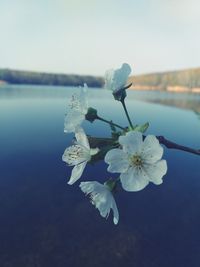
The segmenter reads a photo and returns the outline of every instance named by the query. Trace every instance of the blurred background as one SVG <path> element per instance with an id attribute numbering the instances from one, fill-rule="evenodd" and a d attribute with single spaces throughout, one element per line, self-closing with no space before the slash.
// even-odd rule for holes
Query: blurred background
<path id="1" fill-rule="evenodd" d="M 110 68 L 118 68 L 123 62 L 127 62 L 133 67 L 133 74 L 140 74 L 200 67 L 200 60 L 199 49 L 200 43 L 199 30 L 200 18 L 199 14 L 200 4 L 198 0 L 153 0 L 149 1 L 143 0 L 139 1 L 131 0 L 118 1 L 112 0 L 87 0 L 83 1 L 79 0 L 28 0 L 15 0 L 11 1 L 1 0 L 0 7 L 0 30 L 1 34 L 0 53 L 0 67 L 36 71 L 103 76 L 105 71 Z"/>
<path id="2" fill-rule="evenodd" d="M 62 155 L 66 147 L 71 145 L 73 134 L 64 134 L 64 116 L 69 105 L 72 94 L 79 93 L 80 87 L 86 82 L 89 87 L 89 105 L 97 109 L 100 116 L 126 127 L 127 121 L 119 102 L 114 100 L 111 92 L 103 89 L 105 70 L 112 68 L 117 69 L 126 61 L 132 68 L 129 82 L 134 83 L 127 93 L 127 107 L 134 124 L 150 123 L 147 134 L 162 135 L 175 142 L 195 148 L 200 148 L 200 39 L 199 35 L 200 13 L 200 3 L 196 0 L 140 0 L 100 0 L 56 0 L 0 0 L 0 206 L 0 267 L 7 267 L 95 267 L 107 266 L 148 267 L 200 267 L 200 237 L 199 233 L 200 211 L 200 195 L 199 156 L 165 148 L 164 157 L 168 164 L 168 171 L 161 186 L 150 185 L 140 192 L 130 193 L 120 190 L 115 196 L 120 215 L 119 225 L 115 226 L 112 221 L 112 213 L 106 221 L 79 189 L 79 181 L 73 186 L 66 185 L 72 171 L 62 160 Z M 81 178 L 82 181 L 93 180 L 104 182 L 110 175 L 104 162 L 100 162 L 94 165 L 88 165 Z M 83 126 L 87 134 L 99 137 L 110 137 L 110 128 L 101 122 L 84 122 Z"/>

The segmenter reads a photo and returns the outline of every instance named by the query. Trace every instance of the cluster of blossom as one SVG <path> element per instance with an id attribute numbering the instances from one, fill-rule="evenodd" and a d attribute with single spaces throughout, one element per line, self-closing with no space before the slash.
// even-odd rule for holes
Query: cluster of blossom
<path id="1" fill-rule="evenodd" d="M 115 99 L 122 102 L 130 126 L 125 128 L 119 126 L 122 131 L 114 133 L 111 140 L 113 142 L 103 154 L 104 161 L 108 164 L 107 172 L 120 174 L 118 179 L 110 178 L 102 184 L 96 181 L 87 181 L 79 183 L 80 188 L 85 194 L 90 196 L 91 202 L 99 211 L 102 217 L 108 218 L 111 208 L 113 212 L 113 221 L 116 225 L 119 220 L 119 212 L 114 197 L 116 186 L 121 183 L 122 188 L 127 191 L 131 191 L 135 192 L 143 189 L 151 182 L 157 185 L 161 185 L 163 176 L 167 173 L 167 167 L 166 160 L 161 159 L 163 154 L 163 149 L 158 140 L 154 135 L 149 135 L 145 136 L 144 133 L 148 126 L 148 124 L 134 126 L 131 121 L 126 108 L 124 100 L 126 96 L 126 89 L 131 85 L 127 85 L 128 78 L 131 72 L 130 66 L 126 62 L 119 69 L 107 71 L 105 77 L 105 88 L 111 90 Z M 73 145 L 67 147 L 61 159 L 69 166 L 73 166 L 70 179 L 67 184 L 72 185 L 81 178 L 87 163 L 92 161 L 94 157 L 98 159 L 98 155 L 102 155 L 102 147 L 91 147 L 90 141 L 82 128 L 82 122 L 86 119 L 92 122 L 96 119 L 101 119 L 97 114 L 96 110 L 88 106 L 87 91 L 87 87 L 85 84 L 78 96 L 73 94 L 70 105 L 65 117 L 64 130 L 65 133 L 74 132 L 76 140 Z M 110 121 L 110 125 L 114 130 L 118 125 Z"/>

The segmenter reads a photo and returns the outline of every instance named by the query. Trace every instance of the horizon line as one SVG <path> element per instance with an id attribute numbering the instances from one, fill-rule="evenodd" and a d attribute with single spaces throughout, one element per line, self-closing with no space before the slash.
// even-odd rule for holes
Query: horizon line
<path id="1" fill-rule="evenodd" d="M 2 70 L 17 71 L 22 72 L 39 73 L 59 75 L 67 75 L 84 76 L 97 77 L 101 78 L 105 76 L 104 75 L 96 74 L 88 74 L 68 73 L 60 72 L 54 71 L 56 72 L 49 71 L 31 70 L 16 68 L 5 67 L 0 67 L 0 71 Z M 137 74 L 133 74 L 129 76 L 131 77 L 134 76 L 139 76 L 150 75 L 157 74 L 168 73 L 184 71 L 199 69 L 200 69 L 200 65 L 199 67 L 194 67 L 182 68 L 178 69 L 166 70 L 147 72 Z"/>

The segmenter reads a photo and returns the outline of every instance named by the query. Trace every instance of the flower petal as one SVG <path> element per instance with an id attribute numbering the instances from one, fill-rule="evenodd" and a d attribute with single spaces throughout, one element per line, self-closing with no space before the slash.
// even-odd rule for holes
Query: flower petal
<path id="1" fill-rule="evenodd" d="M 68 182 L 69 185 L 71 185 L 77 181 L 81 176 L 84 170 L 87 163 L 88 162 L 84 162 L 82 163 L 81 163 L 75 166 L 74 167 L 72 170 L 71 176 L 69 181 Z"/>
<path id="2" fill-rule="evenodd" d="M 114 86 L 113 81 L 114 71 L 112 68 L 111 70 L 107 70 L 105 74 L 105 78 L 103 79 L 105 79 L 105 83 L 104 87 L 109 90 L 113 90 L 112 91 L 115 89 Z"/>
<path id="3" fill-rule="evenodd" d="M 117 224 L 119 220 L 119 214 L 118 210 L 114 197 L 111 198 L 113 198 L 112 201 L 112 207 L 111 205 L 113 212 L 113 220 L 114 224 Z"/>
<path id="4" fill-rule="evenodd" d="M 126 173 L 123 173 L 120 175 L 120 179 L 122 184 L 123 189 L 127 191 L 139 191 L 146 187 L 148 185 L 149 181 L 148 182 L 148 177 L 145 172 L 141 169 L 137 168 L 133 168 L 131 167 Z"/>
<path id="5" fill-rule="evenodd" d="M 90 148 L 89 144 L 88 139 L 84 131 L 80 126 L 75 132 L 75 136 L 78 143 L 79 144 L 83 146 L 88 149 L 90 149 Z"/>
<path id="6" fill-rule="evenodd" d="M 122 146 L 125 153 L 126 152 L 129 154 L 140 153 L 141 149 L 142 149 L 143 141 L 143 137 L 141 132 L 134 131 L 130 131 L 124 136 L 120 136 L 119 138 L 119 142 Z"/>
<path id="7" fill-rule="evenodd" d="M 76 129 L 76 127 L 80 126 L 83 121 L 85 118 L 85 114 L 86 114 L 88 109 L 87 96 L 87 86 L 88 85 L 84 84 L 84 88 L 81 88 L 81 91 L 79 95 L 75 94 L 73 94 L 71 99 L 68 111 L 65 117 L 64 130 L 64 132 L 74 132 Z"/>
<path id="8" fill-rule="evenodd" d="M 86 83 L 85 83 L 83 88 L 81 88 L 80 97 L 79 95 L 80 106 L 81 112 L 85 115 L 87 113 L 88 107 L 88 89 L 87 91 L 88 87 Z"/>
<path id="9" fill-rule="evenodd" d="M 81 182 L 79 186 L 80 186 L 81 190 L 87 195 L 90 194 L 92 204 L 99 210 L 100 214 L 102 217 L 106 218 L 109 216 L 110 210 L 111 208 L 113 211 L 113 220 L 114 224 L 117 224 L 119 220 L 119 213 L 116 204 L 115 200 L 111 192 L 106 185 L 103 185 L 98 182 L 94 181 L 90 181 L 92 182 Z"/>
<path id="10" fill-rule="evenodd" d="M 122 68 L 115 70 L 113 78 L 114 87 L 114 91 L 116 91 L 120 89 L 126 85 L 128 77 L 131 72 L 131 66 L 130 68 L 129 64 L 125 63 L 120 67 Z"/>
<path id="11" fill-rule="evenodd" d="M 96 194 L 94 195 L 92 199 L 95 206 L 99 211 L 101 216 L 105 218 L 107 218 L 109 216 L 111 207 L 111 203 L 110 194 L 111 194 L 106 188 L 105 191 L 100 192 L 102 193 Z"/>
<path id="12" fill-rule="evenodd" d="M 145 163 L 154 163 L 162 158 L 163 152 L 163 148 L 159 143 L 158 139 L 154 136 L 152 135 L 148 135 L 145 139 L 143 143 L 143 148 L 141 153 L 142 159 L 143 159 Z"/>
<path id="13" fill-rule="evenodd" d="M 76 144 L 66 148 L 62 157 L 62 160 L 68 164 L 70 166 L 76 165 L 81 163 L 85 161 L 89 161 L 91 157 L 88 149 L 84 149 L 86 148 L 82 146 Z"/>
<path id="14" fill-rule="evenodd" d="M 162 177 L 166 174 L 167 170 L 167 165 L 166 160 L 161 160 L 153 164 L 145 164 L 144 166 L 144 170 L 147 174 L 149 178 L 150 181 L 157 185 L 161 184 L 163 182 Z"/>
<path id="15" fill-rule="evenodd" d="M 101 183 L 94 181 L 90 181 L 92 182 L 81 182 L 79 186 L 81 189 L 86 195 L 89 194 L 94 191 L 98 191 L 97 192 L 101 190 L 104 185 L 100 184 Z"/>
<path id="16" fill-rule="evenodd" d="M 108 171 L 111 172 L 119 172 L 119 173 L 127 171 L 127 170 L 129 166 L 129 162 L 128 157 L 126 153 L 124 153 L 124 151 L 120 149 L 113 149 L 109 151 L 108 151 L 105 157 L 105 162 L 109 164 Z"/>
<path id="17" fill-rule="evenodd" d="M 131 72 L 131 68 L 129 64 L 125 63 L 121 66 L 121 68 L 114 70 L 113 69 L 106 71 L 105 76 L 105 88 L 116 92 L 117 91 L 125 86 L 127 82 L 128 77 Z"/>
<path id="18" fill-rule="evenodd" d="M 76 127 L 80 126 L 83 121 L 85 118 L 84 113 L 83 115 L 80 111 L 76 110 L 71 110 L 66 114 L 65 118 L 64 127 L 64 131 L 65 133 L 74 132 L 76 129 Z"/>
<path id="19" fill-rule="evenodd" d="M 81 190 L 85 193 L 87 194 L 91 194 L 91 201 L 94 206 L 98 209 L 102 217 L 106 217 L 108 216 L 110 212 L 111 204 L 110 200 L 111 193 L 106 186 L 101 184 L 97 182 L 93 182 L 93 181 L 91 182 L 82 182 L 80 185 Z"/>
<path id="20" fill-rule="evenodd" d="M 90 155 L 92 156 L 97 154 L 100 150 L 99 148 L 93 148 L 91 149 L 90 150 Z"/>

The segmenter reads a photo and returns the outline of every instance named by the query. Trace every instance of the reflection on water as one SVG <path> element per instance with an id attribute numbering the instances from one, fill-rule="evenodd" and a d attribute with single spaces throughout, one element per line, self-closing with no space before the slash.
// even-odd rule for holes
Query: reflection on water
<path id="1" fill-rule="evenodd" d="M 200 121 L 200 112 L 198 112 L 195 110 L 194 112 L 197 116 Z"/>
<path id="2" fill-rule="evenodd" d="M 169 170 L 161 186 L 150 185 L 142 191 L 137 193 L 129 193 L 122 191 L 115 196 L 120 213 L 120 220 L 118 225 L 114 226 L 112 222 L 112 215 L 107 221 L 100 217 L 98 213 L 79 189 L 78 184 L 67 186 L 70 171 L 60 159 L 66 146 L 70 145 L 72 134 L 66 136 L 63 132 L 63 123 L 66 106 L 73 89 L 48 87 L 44 88 L 30 88 L 18 86 L 0 90 L 0 146 L 1 150 L 0 157 L 1 166 L 0 187 L 0 205 L 1 209 L 0 232 L 1 247 L 0 252 L 0 267 L 7 267 L 55 267 L 98 266 L 163 267 L 198 267 L 200 260 L 200 237 L 199 233 L 200 213 L 200 185 L 199 166 L 200 158 L 194 155 L 165 149 L 165 157 L 168 162 Z M 153 95 L 137 92 L 129 92 L 129 99 L 127 105 L 135 123 L 151 122 L 148 133 L 161 134 L 174 141 L 198 148 L 200 144 L 200 123 L 194 112 L 151 103 L 146 103 L 135 99 L 147 98 L 152 99 Z M 111 93 L 98 90 L 94 90 L 89 93 L 91 105 L 98 109 L 99 115 L 113 120 L 122 125 L 127 125 L 119 102 L 113 102 Z M 88 165 L 82 180 L 96 180 L 103 181 L 107 174 L 106 165 L 102 161 L 94 166 Z M 85 122 L 84 127 L 88 133 L 97 136 L 109 136 L 109 128 L 99 121 L 92 124 Z M 183 101 L 181 95 L 176 95 L 176 102 Z M 195 98 L 191 107 L 199 101 Z"/>
<path id="3" fill-rule="evenodd" d="M 139 100 L 165 105 L 174 106 L 180 108 L 193 110 L 200 113 L 200 94 L 184 93 L 179 93 L 159 91 L 148 91 L 132 90 L 128 90 L 129 98 Z M 6 98 L 49 98 L 57 98 L 66 97 L 75 90 L 79 89 L 76 87 L 69 87 L 67 88 L 63 86 L 57 86 L 55 89 L 55 86 L 43 86 L 29 85 L 28 87 L 25 85 L 1 85 L 0 90 L 0 95 L 1 99 Z M 107 98 L 109 94 L 108 92 L 104 91 L 104 94 L 100 94 L 103 89 L 97 90 L 93 89 L 94 95 L 91 91 L 91 96 L 96 98 L 98 94 L 99 95 L 104 98 Z"/>
<path id="4" fill-rule="evenodd" d="M 137 94 L 137 99 L 145 100 L 146 101 L 160 104 L 165 105 L 178 107 L 178 108 L 194 110 L 200 112 L 200 94 L 184 93 L 174 93 L 170 92 L 154 91 L 148 91 L 140 92 L 142 91 L 137 91 L 136 96 Z"/>

